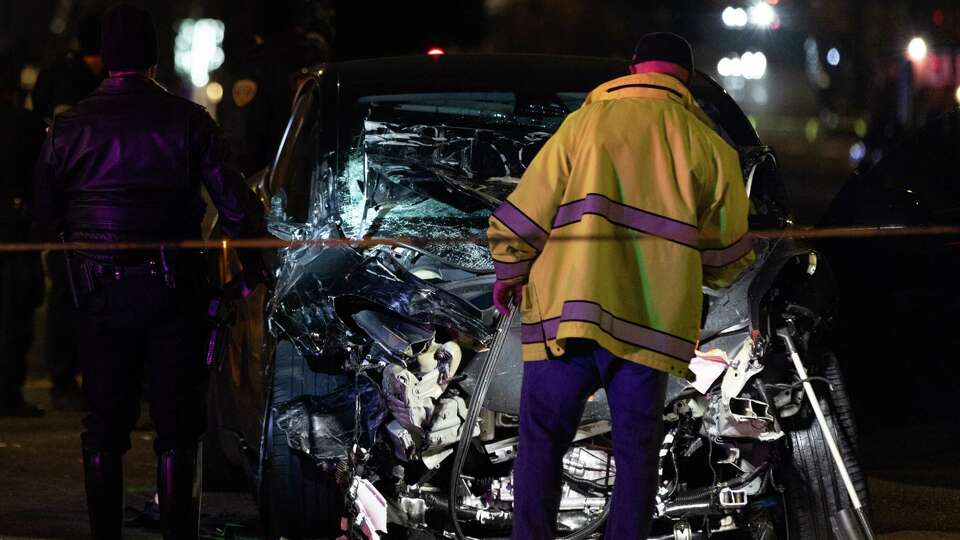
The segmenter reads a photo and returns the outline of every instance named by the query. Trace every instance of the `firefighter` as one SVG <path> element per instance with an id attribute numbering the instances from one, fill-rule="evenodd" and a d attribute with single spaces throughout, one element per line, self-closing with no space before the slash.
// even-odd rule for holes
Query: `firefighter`
<path id="1" fill-rule="evenodd" d="M 224 139 L 205 109 L 169 93 L 154 81 L 158 56 L 156 32 L 150 13 L 122 3 L 104 14 L 102 54 L 109 76 L 92 95 L 57 116 L 50 129 L 35 174 L 36 231 L 50 239 L 62 233 L 68 241 L 94 244 L 136 241 L 176 241 L 199 238 L 204 206 L 200 193 L 203 185 L 218 210 L 223 231 L 229 237 L 256 237 L 262 228 L 262 207 L 237 170 L 227 165 Z M 199 486 L 195 484 L 198 443 L 205 429 L 205 397 L 207 374 L 203 359 L 206 303 L 201 253 L 155 249 L 115 251 L 105 247 L 69 252 L 67 265 L 79 301 L 78 342 L 84 393 L 90 408 L 81 438 L 89 518 L 94 539 L 120 539 L 124 510 L 122 456 L 130 447 L 130 432 L 139 416 L 140 371 L 149 377 L 148 403 L 156 430 L 157 486 L 164 539 L 192 539 L 198 536 Z M 267 276 L 257 252 L 241 253 L 245 295 Z"/>
<path id="2" fill-rule="evenodd" d="M 30 251 L 0 253 L 0 416 L 36 417 L 43 415 L 43 410 L 23 398 L 22 390 L 27 368 L 27 354 L 33 339 L 33 313 L 43 296 L 43 274 L 38 252 Z M 16 100 L 20 80 L 19 71 L 11 59 L 0 56 L 0 162 L 4 167 L 3 181 L 0 185 L 0 242 L 26 242 L 29 225 L 28 214 L 31 198 L 30 173 L 39 154 L 44 135 L 44 124 L 38 116 L 20 107 Z"/>
<path id="3" fill-rule="evenodd" d="M 496 268 L 495 305 L 504 314 L 512 301 L 521 309 L 524 366 L 518 456 L 515 468 L 514 539 L 544 539 L 554 537 L 561 492 L 562 458 L 576 432 L 587 398 L 603 387 L 610 406 L 616 479 L 605 538 L 645 539 L 651 526 L 657 477 L 657 451 L 662 439 L 662 410 L 668 374 L 685 378 L 698 338 L 703 286 L 727 287 L 754 258 L 747 232 L 748 203 L 737 152 L 713 130 L 687 88 L 694 71 L 691 45 L 673 33 L 645 35 L 637 44 L 629 75 L 605 83 L 591 92 L 580 109 L 571 114 L 534 159 L 515 190 L 491 217 L 488 234 Z"/>

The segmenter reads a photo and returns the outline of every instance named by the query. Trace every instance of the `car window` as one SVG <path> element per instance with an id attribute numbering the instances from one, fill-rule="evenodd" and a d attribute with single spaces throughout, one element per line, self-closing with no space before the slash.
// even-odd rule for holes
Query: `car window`
<path id="1" fill-rule="evenodd" d="M 510 92 L 458 92 L 380 95 L 359 97 L 351 104 L 340 104 L 340 110 L 352 112 L 342 121 L 350 124 L 339 128 L 342 156 L 327 151 L 314 169 L 311 220 L 336 222 L 342 235 L 349 238 L 375 237 L 431 239 L 437 242 L 420 247 L 453 266 L 473 271 L 492 272 L 492 259 L 483 243 L 459 244 L 450 240 L 461 238 L 484 239 L 490 214 L 516 185 L 531 160 L 570 112 L 578 107 L 586 95 L 580 92 L 528 97 Z"/>

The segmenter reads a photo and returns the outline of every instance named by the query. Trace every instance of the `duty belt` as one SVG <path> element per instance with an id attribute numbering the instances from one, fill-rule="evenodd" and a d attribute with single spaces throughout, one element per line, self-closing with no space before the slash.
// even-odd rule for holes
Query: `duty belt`
<path id="1" fill-rule="evenodd" d="M 85 261 L 82 263 L 94 277 L 108 277 L 118 281 L 127 278 L 154 276 L 160 276 L 163 270 L 156 260 L 150 260 L 145 263 L 136 265 L 128 265 L 106 264 L 89 261 Z"/>

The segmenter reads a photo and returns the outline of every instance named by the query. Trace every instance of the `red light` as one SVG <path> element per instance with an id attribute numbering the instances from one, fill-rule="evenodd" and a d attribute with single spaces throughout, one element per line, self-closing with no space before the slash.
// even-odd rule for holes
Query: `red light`
<path id="1" fill-rule="evenodd" d="M 433 57 L 437 57 L 442 56 L 446 53 L 445 52 L 442 48 L 435 47 L 428 50 L 427 55 Z"/>
<path id="2" fill-rule="evenodd" d="M 934 9 L 932 16 L 932 22 L 937 26 L 943 26 L 945 18 L 944 12 L 940 9 Z"/>

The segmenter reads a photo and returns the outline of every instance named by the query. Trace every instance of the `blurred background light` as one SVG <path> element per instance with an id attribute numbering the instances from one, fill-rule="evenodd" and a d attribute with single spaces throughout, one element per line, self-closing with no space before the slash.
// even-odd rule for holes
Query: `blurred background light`
<path id="1" fill-rule="evenodd" d="M 772 6 L 764 1 L 756 4 L 749 8 L 749 12 L 748 12 L 750 23 L 759 28 L 769 28 L 773 26 L 777 19 L 776 11 Z"/>
<path id="2" fill-rule="evenodd" d="M 736 8 L 728 6 L 723 11 L 721 15 L 724 25 L 731 28 L 742 28 L 746 26 L 749 19 L 747 11 L 742 8 Z"/>
<path id="3" fill-rule="evenodd" d="M 868 127 L 865 119 L 861 118 L 857 118 L 854 122 L 853 126 L 854 132 L 858 137 L 862 138 L 866 136 Z"/>
<path id="4" fill-rule="evenodd" d="M 197 88 L 208 85 L 210 72 L 220 67 L 225 59 L 222 47 L 225 28 L 223 22 L 215 19 L 185 19 L 180 23 L 175 41 L 175 63 L 177 71 L 184 76 L 188 76 L 192 84 Z"/>
<path id="5" fill-rule="evenodd" d="M 958 86 L 955 93 L 955 97 L 958 103 L 960 103 L 960 86 Z"/>
<path id="6" fill-rule="evenodd" d="M 928 51 L 926 41 L 919 37 L 915 37 L 908 42 L 907 53 L 910 59 L 916 62 L 924 61 Z"/>
<path id="7" fill-rule="evenodd" d="M 39 70 L 37 66 L 30 64 L 23 67 L 20 73 L 20 87 L 27 91 L 33 90 L 39 75 Z"/>
<path id="8" fill-rule="evenodd" d="M 827 53 L 826 57 L 827 63 L 833 66 L 837 66 L 840 62 L 840 54 L 837 48 L 831 48 Z"/>
<path id="9" fill-rule="evenodd" d="M 215 104 L 220 102 L 223 98 L 224 90 L 222 85 L 216 82 L 210 82 L 206 87 L 206 94 L 207 98 L 210 102 Z"/>
<path id="10" fill-rule="evenodd" d="M 813 143 L 817 139 L 819 131 L 819 121 L 815 118 L 809 118 L 806 122 L 804 128 L 805 137 L 808 142 Z"/>
<path id="11" fill-rule="evenodd" d="M 865 157 L 866 153 L 866 146 L 862 141 L 858 141 L 851 146 L 849 152 L 849 156 L 852 164 L 855 165 L 859 163 Z"/>
<path id="12" fill-rule="evenodd" d="M 718 62 L 717 69 L 718 74 L 723 77 L 741 77 L 751 80 L 756 80 L 764 77 L 767 69 L 767 60 L 764 52 L 752 52 L 748 51 L 739 56 L 725 57 Z"/>

